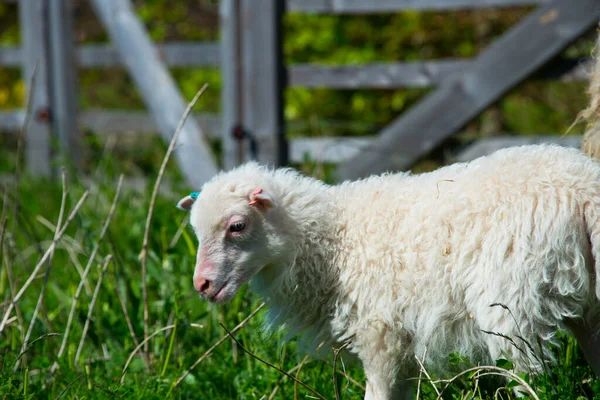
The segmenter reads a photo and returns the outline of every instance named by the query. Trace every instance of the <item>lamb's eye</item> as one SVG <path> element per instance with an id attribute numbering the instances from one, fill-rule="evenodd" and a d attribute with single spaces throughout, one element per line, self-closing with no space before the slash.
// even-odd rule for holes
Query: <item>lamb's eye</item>
<path id="1" fill-rule="evenodd" d="M 237 221 L 239 222 L 232 223 L 229 227 L 229 231 L 232 232 L 238 232 L 242 231 L 245 227 L 246 225 L 244 221 Z"/>

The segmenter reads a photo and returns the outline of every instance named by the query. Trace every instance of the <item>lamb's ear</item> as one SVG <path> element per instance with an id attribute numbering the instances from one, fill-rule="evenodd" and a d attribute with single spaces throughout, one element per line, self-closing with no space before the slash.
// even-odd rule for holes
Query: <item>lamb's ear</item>
<path id="1" fill-rule="evenodd" d="M 191 194 L 183 198 L 177 203 L 176 207 L 182 210 L 186 211 L 190 211 L 192 206 L 197 198 L 199 193 L 200 192 L 192 192 Z"/>
<path id="2" fill-rule="evenodd" d="M 274 198 L 269 194 L 265 192 L 262 188 L 257 188 L 252 192 L 250 194 L 250 198 L 249 205 L 257 205 L 265 209 L 271 209 L 275 204 Z"/>

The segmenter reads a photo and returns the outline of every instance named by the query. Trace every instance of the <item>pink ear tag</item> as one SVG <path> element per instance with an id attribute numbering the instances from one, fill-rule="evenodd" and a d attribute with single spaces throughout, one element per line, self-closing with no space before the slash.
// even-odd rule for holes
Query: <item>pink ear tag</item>
<path id="1" fill-rule="evenodd" d="M 262 188 L 256 188 L 252 193 L 252 195 L 256 195 L 262 193 Z M 253 205 L 257 203 L 258 201 L 258 199 L 254 199 L 247 204 L 252 205 Z"/>

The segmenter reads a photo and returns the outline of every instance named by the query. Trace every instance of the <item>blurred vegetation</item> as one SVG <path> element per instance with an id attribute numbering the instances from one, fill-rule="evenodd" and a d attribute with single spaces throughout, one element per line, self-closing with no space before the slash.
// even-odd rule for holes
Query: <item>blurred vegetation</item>
<path id="1" fill-rule="evenodd" d="M 287 14 L 284 21 L 285 29 L 284 53 L 287 63 L 357 64 L 373 62 L 408 61 L 447 58 L 469 58 L 475 56 L 527 14 L 532 8 L 466 10 L 451 12 L 403 12 L 390 14 L 333 16 L 323 15 Z M 376 133 L 426 95 L 433 88 L 387 90 L 379 89 L 333 90 L 325 88 L 288 88 L 286 92 L 285 114 L 290 136 L 329 136 L 370 135 Z M 530 80 L 511 92 L 464 128 L 461 133 L 447 140 L 440 149 L 432 154 L 427 169 L 451 161 L 446 150 L 493 134 L 564 134 L 586 102 L 584 82 L 567 82 Z M 133 2 L 154 41 L 158 42 L 204 40 L 219 40 L 218 0 L 177 1 L 163 0 L 138 1 Z M 84 69 L 79 72 L 80 108 L 143 109 L 144 104 L 134 84 L 122 68 Z M 191 99 L 201 85 L 207 81 L 211 87 L 200 100 L 197 110 L 219 113 L 221 109 L 220 91 L 221 87 L 220 72 L 214 68 L 173 68 L 172 72 L 186 99 Z M 108 41 L 106 33 L 98 21 L 88 1 L 75 0 L 76 37 L 79 44 Z M 0 69 L 0 110 L 23 106 L 24 86 L 18 70 Z M 14 45 L 20 42 L 16 3 L 0 4 L 0 45 Z M 582 59 L 590 54 L 595 33 L 591 33 L 573 45 L 562 55 Z M 582 134 L 582 126 L 576 126 L 569 134 Z"/>
<path id="2" fill-rule="evenodd" d="M 153 361 L 146 370 L 143 359 L 135 356 L 122 386 L 119 382 L 122 366 L 135 347 L 118 298 L 123 296 L 138 341 L 143 335 L 140 264 L 139 259 L 151 187 L 126 188 L 88 280 L 91 290 L 97 281 L 102 258 L 111 253 L 114 257 L 102 285 L 79 367 L 73 361 L 92 296 L 86 288 L 79 302 L 67 352 L 53 378 L 48 373 L 63 338 L 42 336 L 52 332 L 63 333 L 70 305 L 80 277 L 75 265 L 85 266 L 115 191 L 112 181 L 120 174 L 155 177 L 166 147 L 160 138 L 125 136 L 108 139 L 93 132 L 84 132 L 89 159 L 85 168 L 97 186 L 57 249 L 43 307 L 30 339 L 42 338 L 24 353 L 19 369 L 12 371 L 25 333 L 19 328 L 21 318 L 27 329 L 44 277 L 38 275 L 19 304 L 19 319 L 11 323 L 0 341 L 0 398 L 132 398 L 165 399 L 173 382 L 205 351 L 224 334 L 219 322 L 233 329 L 260 301 L 245 288 L 230 305 L 215 308 L 193 295 L 191 276 L 195 255 L 195 239 L 190 229 L 177 232 L 185 217 L 172 207 L 179 195 L 164 192 L 157 200 L 149 246 L 148 274 L 151 332 L 170 324 L 178 324 L 174 334 L 158 335 L 151 343 L 150 350 Z M 529 12 L 528 8 L 450 12 L 407 12 L 385 15 L 353 16 L 323 16 L 290 14 L 285 17 L 285 55 L 287 63 L 357 64 L 374 62 L 473 57 Z M 292 136 L 372 135 L 428 93 L 430 89 L 388 90 L 340 90 L 292 88 L 286 91 L 285 113 Z M 444 149 L 501 132 L 513 134 L 564 134 L 586 102 L 585 83 L 567 83 L 531 80 L 506 95 L 418 167 L 423 171 L 449 161 Z M 51 240 L 60 205 L 61 187 L 54 182 L 25 178 L 18 188 L 10 187 L 9 196 L 0 198 L 0 209 L 8 219 L 0 277 L 0 301 L 7 301 L 24 282 Z M 307 398 L 308 392 L 250 357 L 228 340 L 200 365 L 171 394 L 173 398 L 258 399 L 279 387 L 275 399 Z M 136 8 L 154 41 L 219 40 L 217 0 L 134 0 Z M 524 375 L 542 399 L 586 399 L 600 392 L 600 381 L 594 378 L 572 338 L 561 336 L 562 348 L 555 349 L 559 364 L 536 380 Z M 121 68 L 80 70 L 80 108 L 143 109 L 143 102 L 132 81 Z M 284 346 L 279 332 L 266 337 L 260 328 L 261 314 L 235 336 L 259 355 L 287 371 L 299 365 L 304 357 L 295 341 Z M 185 97 L 189 101 L 205 81 L 211 84 L 196 106 L 197 111 L 220 112 L 220 73 L 214 68 L 171 69 Z M 332 353 L 326 362 L 309 358 L 297 376 L 328 398 L 334 398 Z M 105 42 L 107 38 L 88 1 L 75 0 L 77 43 Z M 19 69 L 0 69 L 0 111 L 22 107 L 26 90 Z M 471 375 L 450 385 L 444 399 L 493 398 L 497 383 L 475 385 Z M 17 3 L 0 3 L 0 46 L 19 45 Z M 0 172 L 15 171 L 17 142 L 14 135 L 0 135 Z M 307 160 L 297 167 L 306 173 L 328 180 L 334 167 Z M 565 51 L 568 57 L 587 57 L 592 49 L 594 32 Z M 338 376 L 343 399 L 363 398 L 360 386 Z M 175 194 L 188 191 L 172 161 L 166 175 Z M 70 173 L 69 209 L 88 185 Z M 364 374 L 355 364 L 344 365 L 349 375 L 364 386 Z M 470 362 L 453 353 L 448 359 L 460 372 Z M 421 399 L 436 398 L 432 386 L 424 382 Z M 499 390 L 502 399 L 512 398 L 508 390 Z M 503 368 L 511 369 L 510 361 L 498 361 Z M 582 133 L 579 125 L 570 133 Z"/>

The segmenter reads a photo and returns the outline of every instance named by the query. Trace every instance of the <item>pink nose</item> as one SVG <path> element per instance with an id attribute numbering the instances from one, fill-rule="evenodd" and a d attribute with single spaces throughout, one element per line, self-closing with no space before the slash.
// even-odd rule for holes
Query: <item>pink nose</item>
<path id="1" fill-rule="evenodd" d="M 205 258 L 205 252 L 203 249 L 198 255 L 198 261 L 195 268 L 193 279 L 193 283 L 196 290 L 202 295 L 206 294 L 210 290 L 213 285 L 211 280 L 206 277 L 215 269 L 215 264 Z"/>
<path id="2" fill-rule="evenodd" d="M 202 277 L 203 276 L 199 274 L 194 276 L 193 281 L 194 286 L 197 291 L 201 294 L 203 294 L 209 290 L 211 286 L 211 281 Z"/>

